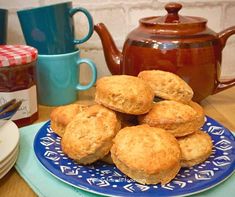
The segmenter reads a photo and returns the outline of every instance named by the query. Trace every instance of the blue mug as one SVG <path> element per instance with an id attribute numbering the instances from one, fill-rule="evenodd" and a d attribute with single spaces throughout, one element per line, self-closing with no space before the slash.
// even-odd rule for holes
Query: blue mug
<path id="1" fill-rule="evenodd" d="M 36 64 L 37 81 L 38 99 L 38 103 L 42 105 L 52 106 L 56 106 L 68 104 L 75 102 L 78 98 L 77 96 L 79 90 L 86 90 L 92 87 L 95 83 L 97 78 L 97 74 L 96 65 L 90 59 L 82 58 L 80 56 L 80 52 L 78 49 L 77 51 L 70 53 L 54 55 L 38 55 L 37 66 Z M 92 75 L 91 79 L 89 83 L 85 85 L 80 84 L 79 79 L 80 64 L 83 63 L 87 64 L 91 70 Z"/>
<path id="2" fill-rule="evenodd" d="M 8 15 L 8 10 L 4 9 L 1 9 L 0 7 L 0 44 L 6 44 L 7 42 L 7 31 Z"/>
<path id="3" fill-rule="evenodd" d="M 90 38 L 93 33 L 93 19 L 89 12 L 84 8 L 80 7 L 76 8 L 72 8 L 72 2 L 66 2 L 50 5 L 29 9 L 21 10 L 17 11 L 17 13 L 26 43 L 38 49 L 39 54 L 61 54 L 73 52 L 76 50 L 76 44 L 80 44 L 86 42 Z M 74 30 L 74 22 L 73 18 L 74 14 L 79 12 L 84 13 L 88 20 L 89 29 L 87 35 L 80 39 L 75 39 Z M 77 28 L 82 28 L 81 26 Z"/>

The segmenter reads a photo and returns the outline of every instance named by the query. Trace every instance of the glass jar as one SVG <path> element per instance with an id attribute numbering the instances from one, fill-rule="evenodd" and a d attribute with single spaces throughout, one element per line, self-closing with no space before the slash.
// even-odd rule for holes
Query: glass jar
<path id="1" fill-rule="evenodd" d="M 5 103 L 10 100 L 14 98 L 17 100 L 22 100 L 22 104 L 19 109 L 16 113 L 11 119 L 20 127 L 31 124 L 33 122 L 38 118 L 38 112 L 36 84 L 36 65 L 37 57 L 38 53 L 36 49 L 32 47 L 24 45 L 0 45 L 0 105 Z"/>

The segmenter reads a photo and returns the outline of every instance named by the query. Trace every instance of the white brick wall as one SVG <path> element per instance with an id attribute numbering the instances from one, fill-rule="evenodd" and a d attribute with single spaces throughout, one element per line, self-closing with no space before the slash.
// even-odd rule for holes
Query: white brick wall
<path id="1" fill-rule="evenodd" d="M 92 15 L 95 23 L 103 22 L 107 26 L 118 46 L 121 49 L 128 32 L 138 25 L 138 18 L 149 16 L 165 15 L 164 5 L 169 2 L 174 1 L 172 0 L 73 0 L 73 6 L 81 6 L 87 8 Z M 180 13 L 183 15 L 200 16 L 208 19 L 208 26 L 215 31 L 218 32 L 228 27 L 235 25 L 235 0 L 173 0 L 176 2 L 181 2 L 184 6 Z M 24 44 L 24 40 L 16 12 L 19 9 L 34 7 L 61 2 L 64 2 L 68 0 L 27 0 L 23 1 L 13 0 L 0 0 L 0 7 L 9 9 L 8 36 L 8 44 Z M 98 72 L 98 77 L 110 74 L 105 63 L 100 40 L 95 32 L 90 40 L 80 46 L 82 57 L 86 57 L 92 59 L 97 64 Z M 235 53 L 235 36 L 232 36 L 229 40 L 223 52 L 222 71 L 221 78 L 228 78 L 235 77 L 235 55 L 230 55 Z M 78 13 L 74 18 L 75 19 L 76 37 L 81 37 L 87 33 L 87 23 L 85 17 Z M 80 81 L 85 82 L 89 80 L 90 73 L 86 68 L 86 66 L 82 66 L 81 75 L 83 76 Z"/>

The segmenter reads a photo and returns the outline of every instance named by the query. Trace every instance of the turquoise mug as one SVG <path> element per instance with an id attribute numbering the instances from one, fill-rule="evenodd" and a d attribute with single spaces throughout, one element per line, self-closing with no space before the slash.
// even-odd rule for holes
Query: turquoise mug
<path id="1" fill-rule="evenodd" d="M 17 11 L 17 13 L 26 43 L 38 49 L 39 54 L 61 54 L 68 53 L 72 52 L 76 50 L 76 45 L 86 42 L 90 38 L 93 33 L 93 19 L 89 12 L 84 8 L 80 7 L 72 8 L 72 2 L 66 2 L 50 5 L 29 9 L 21 10 Z M 74 30 L 75 27 L 73 18 L 74 14 L 79 12 L 83 13 L 87 17 L 89 29 L 87 35 L 80 39 L 75 39 Z M 77 28 L 82 28 L 81 26 Z"/>
<path id="2" fill-rule="evenodd" d="M 38 103 L 42 105 L 52 106 L 56 106 L 68 104 L 75 102 L 78 98 L 77 96 L 79 90 L 86 90 L 90 88 L 95 84 L 97 77 L 97 72 L 95 63 L 88 59 L 80 57 L 80 52 L 78 49 L 77 51 L 70 53 L 54 55 L 38 55 L 37 66 L 36 64 L 37 83 Z M 89 83 L 85 85 L 80 84 L 79 79 L 80 64 L 83 63 L 87 64 L 91 70 L 92 75 L 91 79 Z"/>
<path id="3" fill-rule="evenodd" d="M 7 31 L 8 15 L 8 10 L 0 8 L 0 44 L 6 44 L 7 42 Z"/>

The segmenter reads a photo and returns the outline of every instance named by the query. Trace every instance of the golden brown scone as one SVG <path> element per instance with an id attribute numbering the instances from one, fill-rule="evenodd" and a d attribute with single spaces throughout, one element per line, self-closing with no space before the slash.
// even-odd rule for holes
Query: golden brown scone
<path id="1" fill-rule="evenodd" d="M 65 128 L 69 122 L 73 119 L 75 115 L 82 111 L 83 111 L 89 106 L 81 104 L 74 103 L 76 104 L 71 104 L 57 107 L 52 111 L 50 115 L 51 125 L 52 130 L 61 137 L 62 137 L 65 131 Z"/>
<path id="2" fill-rule="evenodd" d="M 137 116 L 135 115 L 127 114 L 119 112 L 116 112 L 117 115 L 119 120 L 120 120 L 121 126 L 121 128 L 132 126 L 134 126 L 138 124 Z M 114 164 L 113 161 L 111 157 L 111 153 L 109 152 L 108 154 L 101 159 L 101 161 L 103 161 L 109 164 Z"/>
<path id="3" fill-rule="evenodd" d="M 137 125 L 139 126 L 126 127 L 120 130 L 114 139 L 114 143 L 111 149 L 111 156 L 114 162 L 118 169 L 131 178 L 140 183 L 145 184 L 155 184 L 159 183 L 163 184 L 167 183 L 173 179 L 176 175 L 180 169 L 180 163 L 181 153 L 179 145 L 175 137 L 169 133 L 162 129 L 158 128 L 151 127 L 147 125 Z"/>
<path id="4" fill-rule="evenodd" d="M 195 102 L 191 101 L 189 102 L 189 106 L 191 106 L 197 113 L 197 120 L 195 122 L 197 123 L 194 123 L 199 125 L 197 127 L 199 128 L 203 126 L 205 122 L 205 113 L 203 108 L 202 107 L 202 106 Z"/>
<path id="5" fill-rule="evenodd" d="M 159 70 L 147 70 L 139 73 L 138 76 L 139 77 L 143 79 L 147 82 L 148 82 L 154 92 L 156 97 L 159 97 L 168 100 L 173 100 L 184 103 L 187 103 L 192 99 L 193 95 L 193 91 L 189 85 L 182 79 L 180 77 L 173 73 Z"/>
<path id="6" fill-rule="evenodd" d="M 95 97 L 96 102 L 116 111 L 124 113 L 136 115 L 141 114 L 147 113 L 151 109 L 154 95 L 153 91 L 149 85 L 143 80 L 137 77 L 125 75 L 114 75 L 110 76 L 101 78 L 97 81 Z"/>
<path id="7" fill-rule="evenodd" d="M 109 164 L 114 164 L 111 156 L 111 153 L 110 152 L 102 158 L 101 161 L 103 161 Z"/>
<path id="8" fill-rule="evenodd" d="M 208 134 L 198 130 L 198 131 L 195 132 L 191 134 L 177 139 L 180 145 L 181 151 L 182 152 L 181 165 L 183 167 L 190 167 L 198 164 L 201 163 L 207 159 L 210 155 L 212 151 L 212 147 L 213 145 L 210 137 Z"/>
<path id="9" fill-rule="evenodd" d="M 139 123 L 142 124 L 147 124 L 153 127 L 163 128 L 164 129 L 172 134 L 177 137 L 184 136 L 194 132 L 194 131 L 198 130 L 201 126 L 202 125 L 198 123 L 198 119 L 197 113 L 193 108 L 188 105 L 176 101 L 172 101 L 166 100 L 155 103 L 153 107 L 147 114 L 138 116 Z"/>
<path id="10" fill-rule="evenodd" d="M 115 112 L 103 106 L 97 104 L 90 107 L 78 114 L 76 116 L 67 126 L 64 134 L 61 141 L 61 145 L 63 152 L 76 161 L 80 164 L 88 164 L 92 163 L 108 154 L 112 145 L 112 140 L 120 129 L 120 122 L 117 117 Z"/>

